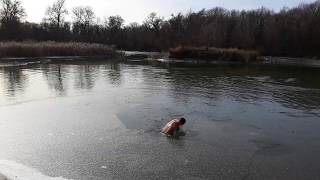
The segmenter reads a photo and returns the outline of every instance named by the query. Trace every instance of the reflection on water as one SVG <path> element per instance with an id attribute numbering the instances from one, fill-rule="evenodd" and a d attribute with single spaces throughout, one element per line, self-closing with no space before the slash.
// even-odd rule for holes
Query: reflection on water
<path id="1" fill-rule="evenodd" d="M 68 83 L 64 81 L 66 72 L 65 72 L 66 70 L 65 69 L 61 69 L 61 65 L 57 65 L 53 64 L 54 65 L 43 65 L 41 68 L 46 79 L 48 85 L 50 89 L 52 89 L 58 93 L 60 96 L 65 95 L 66 87 L 67 86 L 66 83 Z"/>
<path id="2" fill-rule="evenodd" d="M 4 91 L 8 96 L 12 96 L 13 97 L 18 93 L 23 93 L 25 87 L 24 87 L 28 80 L 26 75 L 23 73 L 23 69 L 15 67 L 9 67 L 5 68 L 2 68 L 0 71 L 1 76 L 2 76 L 1 80 L 3 81 Z"/>
<path id="3" fill-rule="evenodd" d="M 105 64 L 104 69 L 108 71 L 108 73 L 106 73 L 107 78 L 108 77 L 110 84 L 118 86 L 121 84 L 121 69 L 120 64 L 116 63 L 111 63 L 106 65 Z"/>
<path id="4" fill-rule="evenodd" d="M 67 91 L 86 90 L 92 91 L 97 82 L 106 86 L 110 85 L 120 87 L 123 82 L 132 88 L 139 88 L 144 93 L 159 93 L 159 91 L 165 91 L 178 102 L 186 104 L 194 97 L 201 97 L 211 99 L 205 103 L 212 105 L 212 101 L 222 101 L 227 99 L 239 102 L 250 103 L 259 105 L 262 102 L 278 103 L 288 108 L 306 111 L 319 110 L 320 104 L 320 82 L 318 78 L 320 74 L 319 69 L 291 67 L 272 67 L 226 66 L 200 67 L 195 68 L 175 67 L 166 68 L 138 65 L 130 65 L 115 63 L 96 64 L 94 63 L 86 63 L 82 65 L 54 64 L 49 64 L 31 65 L 23 67 L 4 67 L 0 68 L 1 94 L 1 98 L 19 96 L 24 95 L 28 97 L 29 92 L 32 96 L 31 88 L 40 88 L 40 83 L 44 89 L 38 90 L 44 94 L 48 93 L 44 88 L 46 83 L 47 88 L 55 92 L 56 95 L 65 96 Z M 135 87 L 135 83 L 143 81 L 141 87 Z"/>
<path id="5" fill-rule="evenodd" d="M 84 89 L 89 90 L 93 88 L 94 87 L 97 76 L 98 73 L 99 75 L 99 66 L 91 65 L 86 65 L 82 66 L 79 66 L 75 67 L 74 71 L 75 78 L 74 76 L 75 82 L 75 88 L 80 89 Z"/>
<path id="6" fill-rule="evenodd" d="M 10 159 L 39 169 L 44 173 L 54 177 L 62 175 L 71 179 L 128 179 L 152 179 L 156 177 L 163 179 L 175 177 L 183 179 L 190 177 L 197 179 L 239 179 L 246 176 L 256 180 L 271 174 L 270 179 L 294 179 L 296 172 L 308 172 L 308 174 L 299 174 L 300 179 L 318 179 L 319 156 L 314 154 L 320 150 L 319 134 L 320 122 L 320 72 L 317 68 L 261 66 L 236 66 L 218 65 L 206 67 L 158 66 L 135 63 L 96 62 L 88 61 L 69 64 L 34 64 L 11 67 L 0 67 L 0 137 L 0 147 L 8 147 L 0 150 L 0 158 Z M 159 130 L 170 118 L 187 117 L 186 135 L 178 139 L 169 139 L 159 134 Z M 289 167 L 288 178 L 282 178 L 282 171 Z M 251 171 L 258 174 L 250 174 L 251 168 L 257 168 Z"/>

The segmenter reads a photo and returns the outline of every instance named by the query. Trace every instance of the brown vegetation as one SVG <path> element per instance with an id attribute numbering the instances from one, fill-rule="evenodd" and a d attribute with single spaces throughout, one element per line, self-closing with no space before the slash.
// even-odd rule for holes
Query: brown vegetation
<path id="1" fill-rule="evenodd" d="M 257 61 L 257 58 L 259 54 L 257 51 L 251 50 L 232 49 L 212 48 L 214 47 L 208 48 L 202 48 L 188 47 L 186 48 L 180 47 L 173 49 L 170 50 L 170 57 L 180 59 L 193 58 L 197 59 L 214 61 L 217 60 L 225 61 L 244 62 L 250 62 Z"/>
<path id="2" fill-rule="evenodd" d="M 49 42 L 0 42 L 0 58 L 7 57 L 37 57 L 60 56 L 111 56 L 115 54 L 114 50 L 108 46 L 100 44 L 79 43 L 71 42 L 64 43 L 48 41 Z"/>

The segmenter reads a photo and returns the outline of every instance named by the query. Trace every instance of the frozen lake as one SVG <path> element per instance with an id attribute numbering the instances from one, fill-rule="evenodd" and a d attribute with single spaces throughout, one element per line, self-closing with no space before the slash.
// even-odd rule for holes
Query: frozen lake
<path id="1" fill-rule="evenodd" d="M 307 67 L 218 65 L 202 67 L 151 65 L 139 63 L 127 63 L 82 61 L 78 63 L 44 64 L 26 64 L 19 66 L 0 65 L 0 174 L 13 174 L 21 177 L 30 175 L 30 171 L 37 171 L 37 177 L 47 176 L 81 180 L 90 179 L 224 179 L 232 180 L 257 179 L 286 179 L 290 180 L 311 179 L 320 179 L 320 69 Z M 168 120 L 182 116 L 188 120 L 185 129 L 187 135 L 178 139 L 169 139 L 158 133 Z"/>

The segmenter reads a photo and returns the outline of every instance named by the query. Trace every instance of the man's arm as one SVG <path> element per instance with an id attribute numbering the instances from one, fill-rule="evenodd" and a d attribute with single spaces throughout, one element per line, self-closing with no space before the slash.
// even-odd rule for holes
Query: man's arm
<path id="1" fill-rule="evenodd" d="M 179 135 L 179 129 L 181 129 L 177 126 L 173 128 L 172 133 L 173 138 L 174 137 L 178 137 Z"/>

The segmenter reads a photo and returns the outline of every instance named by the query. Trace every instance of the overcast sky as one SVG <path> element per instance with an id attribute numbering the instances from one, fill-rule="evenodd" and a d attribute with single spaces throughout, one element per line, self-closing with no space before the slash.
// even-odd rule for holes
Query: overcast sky
<path id="1" fill-rule="evenodd" d="M 283 7 L 290 7 L 298 5 L 301 3 L 306 3 L 313 2 L 316 0 L 66 0 L 67 9 L 71 9 L 76 6 L 91 6 L 94 10 L 97 16 L 102 19 L 111 15 L 121 15 L 126 21 L 126 23 L 135 22 L 141 23 L 150 12 L 155 12 L 164 17 L 169 17 L 172 13 L 185 12 L 189 11 L 190 9 L 195 10 L 199 10 L 204 8 L 209 9 L 216 6 L 223 7 L 227 9 L 255 9 L 263 6 L 277 11 Z M 25 7 L 27 14 L 27 21 L 34 22 L 40 22 L 44 15 L 46 9 L 48 5 L 52 4 L 55 0 L 22 0 L 23 6 Z"/>

